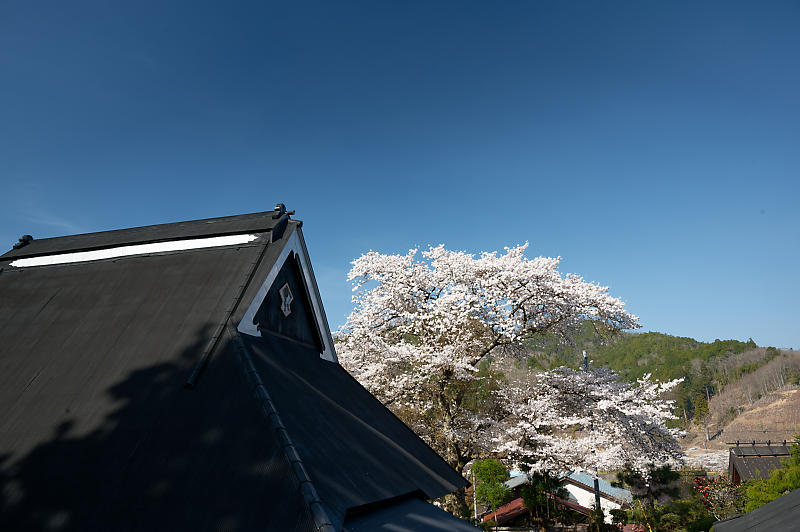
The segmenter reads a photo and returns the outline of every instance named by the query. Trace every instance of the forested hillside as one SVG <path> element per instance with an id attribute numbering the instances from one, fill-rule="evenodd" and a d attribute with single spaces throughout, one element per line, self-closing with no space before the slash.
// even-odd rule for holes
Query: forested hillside
<path id="1" fill-rule="evenodd" d="M 585 322 L 583 328 L 564 340 L 552 335 L 529 340 L 527 364 L 532 368 L 546 368 L 558 365 L 578 366 L 581 362 L 581 351 L 586 350 L 593 364 L 610 367 L 626 378 L 633 380 L 649 373 L 659 380 L 683 378 L 684 382 L 675 390 L 676 412 L 687 429 L 692 421 L 706 429 L 711 422 L 724 423 L 730 421 L 741 411 L 740 405 L 726 401 L 723 412 L 713 399 L 725 389 L 739 389 L 735 384 L 746 377 L 747 386 L 741 393 L 737 392 L 736 398 L 748 396 L 749 403 L 788 384 L 797 384 L 800 371 L 795 356 L 790 357 L 773 347 L 759 348 L 752 339 L 745 342 L 734 340 L 716 340 L 712 342 L 701 342 L 691 338 L 672 336 L 655 332 L 609 334 L 592 322 Z"/>

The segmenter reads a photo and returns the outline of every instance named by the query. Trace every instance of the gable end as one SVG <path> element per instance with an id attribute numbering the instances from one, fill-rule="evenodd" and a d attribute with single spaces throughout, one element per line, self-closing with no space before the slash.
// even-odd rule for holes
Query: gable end
<path id="1" fill-rule="evenodd" d="M 290 339 L 313 348 L 319 353 L 321 358 L 333 362 L 337 362 L 332 340 L 300 228 L 296 226 L 289 237 L 283 243 L 283 248 L 249 305 L 237 327 L 238 332 L 252 336 L 274 335 Z M 281 245 L 280 241 L 269 245 Z"/>

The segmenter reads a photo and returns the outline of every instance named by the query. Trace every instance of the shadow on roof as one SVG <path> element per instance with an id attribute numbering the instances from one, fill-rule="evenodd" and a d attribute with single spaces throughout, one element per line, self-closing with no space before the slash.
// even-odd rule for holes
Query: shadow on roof
<path id="1" fill-rule="evenodd" d="M 73 412 L 61 406 L 57 388 L 47 397 L 37 399 L 48 403 L 37 409 L 40 417 L 16 421 L 13 434 L 5 436 L 0 457 L 0 530 L 270 530 L 309 519 L 284 459 L 263 424 L 232 353 L 227 349 L 214 358 L 201 386 L 189 392 L 182 386 L 195 360 L 198 347 L 208 339 L 204 328 L 197 329 L 196 342 L 185 349 L 179 358 L 132 371 L 104 391 L 104 402 L 114 406 L 107 415 L 98 418 L 90 411 Z M 22 456 L 14 451 L 25 448 L 28 441 L 34 442 Z M 35 437 L 48 429 L 48 438 Z"/>

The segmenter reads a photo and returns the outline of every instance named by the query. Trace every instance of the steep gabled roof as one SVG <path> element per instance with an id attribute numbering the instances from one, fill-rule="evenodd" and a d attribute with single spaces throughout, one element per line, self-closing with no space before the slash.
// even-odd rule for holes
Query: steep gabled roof
<path id="1" fill-rule="evenodd" d="M 436 498 L 456 490 L 466 484 L 442 459 L 433 459 L 430 448 L 377 401 L 338 364 L 318 359 L 318 353 L 307 347 L 278 336 L 260 338 L 244 337 L 246 347 L 270 397 L 273 406 L 294 443 L 303 465 L 336 525 L 341 525 L 347 511 L 385 500 L 418 492 L 426 498 Z"/>
<path id="2" fill-rule="evenodd" d="M 386 512 L 399 501 L 439 496 L 464 486 L 467 482 L 337 365 L 309 262 L 300 279 L 308 299 L 291 317 L 318 325 L 319 345 L 291 337 L 293 330 L 246 334 L 250 308 L 257 308 L 287 256 L 287 247 L 294 238 L 296 253 L 305 254 L 299 222 L 269 212 L 51 239 L 38 240 L 0 256 L 0 454 L 0 530 L 44 529 L 77 530 L 338 530 L 366 512 Z M 20 268 L 9 265 L 20 258 L 137 244 L 245 233 L 255 235 L 247 244 L 158 253 L 86 262 Z"/>

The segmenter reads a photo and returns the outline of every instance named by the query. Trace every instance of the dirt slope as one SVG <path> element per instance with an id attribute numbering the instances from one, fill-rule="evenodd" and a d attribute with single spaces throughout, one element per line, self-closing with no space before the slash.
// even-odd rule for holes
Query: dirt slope
<path id="1" fill-rule="evenodd" d="M 775 392 L 756 401 L 751 408 L 747 409 L 736 417 L 732 422 L 725 427 L 719 439 L 726 442 L 755 440 L 760 441 L 772 440 L 773 441 L 792 440 L 800 430 L 800 389 L 795 387 Z"/>

